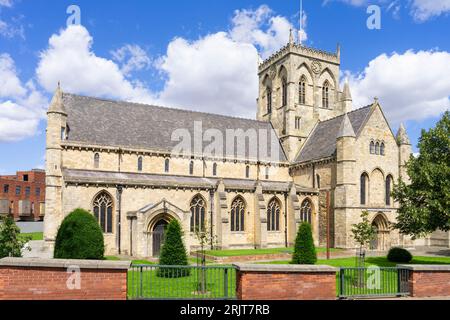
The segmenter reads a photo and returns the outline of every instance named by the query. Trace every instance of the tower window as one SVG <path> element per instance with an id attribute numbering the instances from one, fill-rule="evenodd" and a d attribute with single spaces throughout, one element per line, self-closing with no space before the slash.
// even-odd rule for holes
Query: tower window
<path id="1" fill-rule="evenodd" d="M 377 142 L 375 145 L 375 154 L 378 155 L 380 154 L 380 144 Z"/>
<path id="2" fill-rule="evenodd" d="M 216 176 L 217 174 L 217 163 L 214 163 L 213 166 L 213 176 Z"/>
<path id="3" fill-rule="evenodd" d="M 189 174 L 192 175 L 194 174 L 194 163 L 192 160 L 189 165 Z"/>
<path id="4" fill-rule="evenodd" d="M 370 143 L 370 154 L 375 154 L 375 144 L 372 140 Z"/>
<path id="5" fill-rule="evenodd" d="M 247 164 L 246 169 L 246 178 L 249 178 L 250 174 L 250 168 Z"/>
<path id="6" fill-rule="evenodd" d="M 362 205 L 366 205 L 367 203 L 367 191 L 368 179 L 368 175 L 365 173 L 361 175 L 360 180 L 360 204 Z"/>
<path id="7" fill-rule="evenodd" d="M 269 178 L 269 167 L 266 167 L 265 170 L 265 179 L 268 180 Z"/>
<path id="8" fill-rule="evenodd" d="M 170 169 L 170 161 L 169 159 L 165 159 L 165 173 L 168 173 Z"/>
<path id="9" fill-rule="evenodd" d="M 138 170 L 140 173 L 143 169 L 143 159 L 144 158 L 140 157 L 138 159 L 138 166 L 137 164 L 138 168 Z"/>
<path id="10" fill-rule="evenodd" d="M 272 111 L 272 89 L 269 87 L 267 87 L 267 112 L 269 115 Z"/>
<path id="11" fill-rule="evenodd" d="M 391 175 L 388 175 L 386 179 L 386 192 L 385 199 L 386 197 L 386 202 L 385 202 L 387 206 L 390 206 L 391 204 L 391 197 L 392 181 L 393 179 Z"/>
<path id="12" fill-rule="evenodd" d="M 322 104 L 323 108 L 329 108 L 329 84 L 326 80 L 322 88 Z"/>
<path id="13" fill-rule="evenodd" d="M 66 129 L 65 127 L 61 127 L 61 140 L 66 140 Z"/>
<path id="14" fill-rule="evenodd" d="M 305 104 L 306 102 L 306 80 L 305 76 L 302 76 L 299 85 L 299 103 L 301 104 Z"/>
<path id="15" fill-rule="evenodd" d="M 384 156 L 385 154 L 385 144 L 383 143 L 381 143 L 380 148 L 380 155 Z"/>
<path id="16" fill-rule="evenodd" d="M 301 117 L 296 117 L 295 120 L 295 129 L 299 130 L 301 126 Z"/>
<path id="17" fill-rule="evenodd" d="M 99 167 L 100 156 L 99 153 L 95 153 L 94 158 L 94 168 L 98 169 Z"/>
<path id="18" fill-rule="evenodd" d="M 282 106 L 286 106 L 287 104 L 287 82 L 286 78 L 282 78 Z"/>

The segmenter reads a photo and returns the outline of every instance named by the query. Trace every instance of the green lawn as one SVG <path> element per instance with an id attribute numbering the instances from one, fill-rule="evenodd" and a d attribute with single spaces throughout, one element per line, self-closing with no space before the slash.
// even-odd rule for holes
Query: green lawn
<path id="1" fill-rule="evenodd" d="M 134 266 L 128 273 L 128 298 L 131 299 L 141 298 L 146 299 L 161 299 L 188 298 L 192 299 L 197 298 L 201 299 L 230 298 L 235 298 L 236 274 L 234 268 L 224 267 L 210 267 L 204 271 L 195 268 L 171 269 L 168 273 L 177 275 L 185 273 L 189 270 L 189 275 L 182 277 L 159 277 L 157 267 L 143 266 L 141 271 L 139 266 Z M 202 281 L 200 279 L 205 279 L 204 283 L 205 291 L 200 291 Z M 227 280 L 225 280 L 225 270 L 227 270 Z"/>
<path id="2" fill-rule="evenodd" d="M 37 232 L 33 233 L 23 233 L 19 234 L 19 237 L 23 238 L 27 237 L 31 237 L 31 240 L 43 240 L 43 232 Z"/>
<path id="3" fill-rule="evenodd" d="M 274 254 L 285 253 L 293 253 L 293 247 L 284 247 L 280 248 L 276 248 L 256 249 L 247 249 L 225 250 L 208 250 L 204 252 L 208 255 L 219 257 L 228 257 L 235 256 L 254 255 Z M 326 248 L 320 247 L 315 249 L 318 253 L 326 252 Z M 335 252 L 339 250 L 339 249 L 330 248 L 330 252 Z"/>

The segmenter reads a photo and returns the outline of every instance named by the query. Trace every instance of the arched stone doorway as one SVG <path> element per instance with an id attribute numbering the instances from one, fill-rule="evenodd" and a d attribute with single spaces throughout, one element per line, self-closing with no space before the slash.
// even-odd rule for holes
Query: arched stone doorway
<path id="1" fill-rule="evenodd" d="M 159 256 L 161 252 L 162 245 L 164 244 L 166 228 L 168 224 L 168 221 L 164 219 L 161 219 L 157 222 L 156 222 L 153 228 L 152 233 L 152 253 L 154 257 L 159 257 Z"/>
<path id="2" fill-rule="evenodd" d="M 390 234 L 389 223 L 385 216 L 383 214 L 379 213 L 374 219 L 372 223 L 372 225 L 376 231 L 376 238 L 372 241 L 371 245 L 371 249 L 373 250 L 382 251 L 389 249 L 390 245 Z"/>

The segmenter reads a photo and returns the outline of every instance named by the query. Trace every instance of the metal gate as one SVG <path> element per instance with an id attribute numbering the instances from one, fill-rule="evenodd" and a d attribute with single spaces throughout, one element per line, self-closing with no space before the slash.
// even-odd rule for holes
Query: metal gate
<path id="1" fill-rule="evenodd" d="M 337 295 L 341 298 L 359 298 L 382 297 L 390 297 L 409 296 L 409 270 L 396 267 L 374 267 L 341 267 L 338 276 L 337 282 L 339 291 Z"/>
<path id="2" fill-rule="evenodd" d="M 152 265 L 133 265 L 128 272 L 127 291 L 128 289 L 128 299 L 140 300 L 145 299 L 167 300 L 174 299 L 201 299 L 205 300 L 224 299 L 236 299 L 236 269 L 230 266 L 174 266 Z"/>

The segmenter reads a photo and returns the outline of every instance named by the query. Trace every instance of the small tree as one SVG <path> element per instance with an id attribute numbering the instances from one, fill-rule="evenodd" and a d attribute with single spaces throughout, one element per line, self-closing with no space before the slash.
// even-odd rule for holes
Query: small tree
<path id="1" fill-rule="evenodd" d="M 308 222 L 303 222 L 299 227 L 299 228 L 295 242 L 294 252 L 291 263 L 294 264 L 315 264 L 317 261 L 317 257 L 313 239 L 311 226 Z"/>
<path id="2" fill-rule="evenodd" d="M 0 217 L 0 258 L 9 257 L 22 257 L 22 249 L 27 242 L 31 240 L 31 237 L 27 236 L 20 236 L 20 230 L 11 217 Z M 32 250 L 29 247 L 28 250 Z"/>
<path id="3" fill-rule="evenodd" d="M 97 221 L 92 214 L 82 209 L 76 209 L 64 219 L 58 231 L 55 243 L 54 257 L 61 259 L 76 259 L 99 260 L 104 260 L 104 242 L 103 233 Z"/>
<path id="4" fill-rule="evenodd" d="M 359 246 L 359 257 L 357 265 L 363 267 L 364 265 L 364 250 L 365 246 L 369 244 L 373 240 L 375 239 L 376 235 L 376 231 L 370 222 L 368 216 L 370 212 L 363 211 L 361 215 L 362 222 L 352 225 L 353 227 L 351 231 L 356 242 Z"/>
<path id="5" fill-rule="evenodd" d="M 160 265 L 165 265 L 169 266 L 176 265 L 187 266 L 188 264 L 187 253 L 182 239 L 183 233 L 180 223 L 174 218 L 167 226 L 167 230 L 165 236 L 165 240 L 162 248 L 160 257 L 159 262 Z M 157 273 L 159 277 L 164 277 L 171 278 L 188 276 L 190 273 L 188 268 L 173 269 L 171 268 L 159 268 Z"/>
<path id="6" fill-rule="evenodd" d="M 202 228 L 196 226 L 194 231 L 197 239 L 200 245 L 200 253 L 201 264 L 200 277 L 199 275 L 200 281 L 198 285 L 198 288 L 201 293 L 206 293 L 207 291 L 206 285 L 207 281 L 206 277 L 207 275 L 205 267 L 206 267 L 206 247 L 209 243 L 211 245 L 211 249 L 214 249 L 214 247 L 217 242 L 217 237 L 211 233 L 210 228 L 207 221 Z M 199 266 L 199 253 L 196 251 L 197 262 L 197 266 Z"/>

